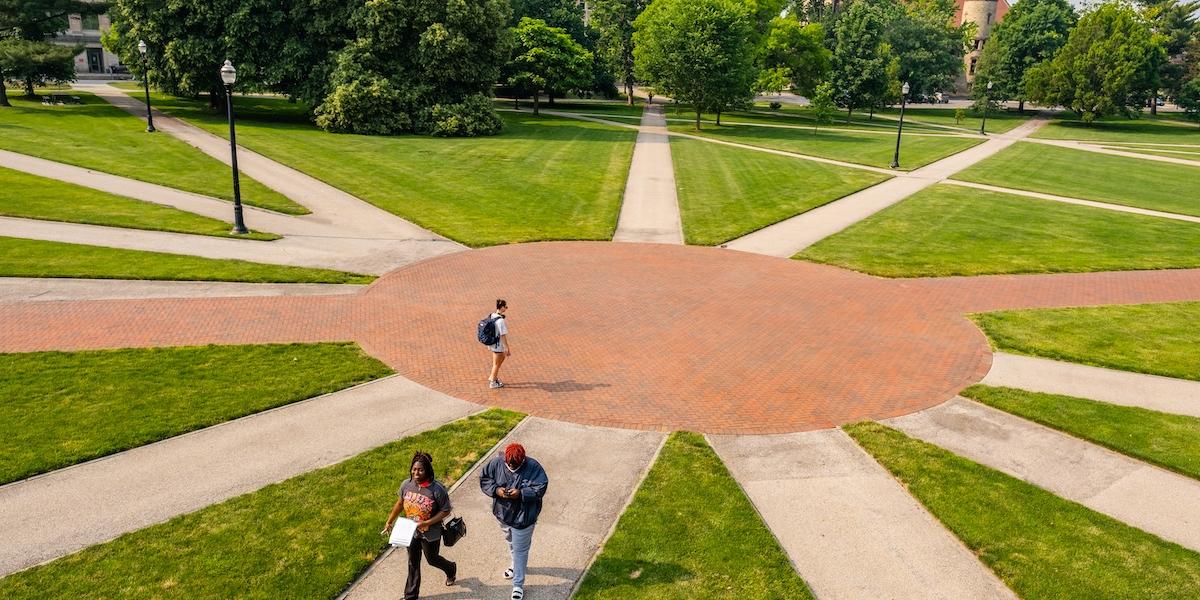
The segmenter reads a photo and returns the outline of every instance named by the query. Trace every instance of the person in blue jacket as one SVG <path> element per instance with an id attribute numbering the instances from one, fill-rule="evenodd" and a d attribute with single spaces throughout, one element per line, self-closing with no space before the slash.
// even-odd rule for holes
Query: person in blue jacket
<path id="1" fill-rule="evenodd" d="M 480 475 L 480 484 L 482 492 L 493 500 L 492 510 L 500 525 L 510 549 L 511 565 L 503 574 L 504 578 L 513 580 L 512 600 L 522 600 L 524 596 L 524 585 L 529 552 L 536 523 L 548 485 L 548 478 L 542 466 L 535 460 L 527 456 L 523 445 L 512 443 L 506 447 L 502 456 L 498 455 L 486 464 Z"/>

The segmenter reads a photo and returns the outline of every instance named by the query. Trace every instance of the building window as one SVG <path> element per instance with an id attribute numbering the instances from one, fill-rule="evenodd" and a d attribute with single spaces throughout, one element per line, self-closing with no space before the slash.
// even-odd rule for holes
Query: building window
<path id="1" fill-rule="evenodd" d="M 969 68 L 969 74 L 973 75 L 975 74 L 977 59 L 976 57 L 972 57 L 970 61 Z"/>
<path id="2" fill-rule="evenodd" d="M 94 14 L 82 15 L 82 28 L 87 31 L 99 31 L 99 16 Z"/>
<path id="3" fill-rule="evenodd" d="M 986 23 L 989 24 L 992 22 L 992 17 L 994 16 L 990 13 L 987 14 Z"/>

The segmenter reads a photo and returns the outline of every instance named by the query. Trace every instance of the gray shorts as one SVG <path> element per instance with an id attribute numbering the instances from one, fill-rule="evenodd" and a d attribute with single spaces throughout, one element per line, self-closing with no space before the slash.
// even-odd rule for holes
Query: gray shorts
<path id="1" fill-rule="evenodd" d="M 501 341 L 489 346 L 489 349 L 494 353 L 502 353 L 506 351 L 506 348 L 504 347 L 504 343 Z"/>

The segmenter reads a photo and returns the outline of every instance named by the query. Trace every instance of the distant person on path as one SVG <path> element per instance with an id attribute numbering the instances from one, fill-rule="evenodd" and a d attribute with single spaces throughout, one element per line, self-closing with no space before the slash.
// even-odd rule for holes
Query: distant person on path
<path id="1" fill-rule="evenodd" d="M 534 530 L 548 484 L 548 478 L 542 466 L 535 460 L 526 456 L 524 447 L 516 443 L 511 443 L 505 449 L 503 455 L 494 457 L 483 469 L 480 476 L 480 484 L 482 492 L 493 499 L 493 513 L 499 522 L 510 550 L 511 565 L 503 574 L 504 578 L 513 580 L 512 600 L 522 600 L 524 596 L 524 585 L 529 552 Z"/>
<path id="2" fill-rule="evenodd" d="M 436 480 L 431 455 L 418 450 L 414 455 L 410 464 L 410 478 L 403 481 L 398 491 L 398 498 L 389 515 L 382 533 L 389 534 L 402 511 L 405 517 L 417 522 L 417 531 L 408 549 L 408 574 L 404 592 L 404 600 L 418 600 L 421 582 L 421 555 L 423 551 L 428 563 L 446 574 L 445 586 L 455 585 L 457 571 L 457 564 L 439 555 L 443 530 L 442 522 L 449 515 L 452 508 L 448 492 L 444 485 Z"/>
<path id="3" fill-rule="evenodd" d="M 489 378 L 489 388 L 495 389 L 504 387 L 504 383 L 499 380 L 498 375 L 501 366 L 507 357 L 511 355 L 511 350 L 507 340 L 508 330 L 505 315 L 507 304 L 504 299 L 496 299 L 496 310 L 488 317 L 494 321 L 495 332 L 498 337 L 497 342 L 488 346 L 492 353 L 492 366 Z"/>

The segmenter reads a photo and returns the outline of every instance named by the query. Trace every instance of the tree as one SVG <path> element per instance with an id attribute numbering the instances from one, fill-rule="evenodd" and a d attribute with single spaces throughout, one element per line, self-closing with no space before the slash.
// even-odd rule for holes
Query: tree
<path id="1" fill-rule="evenodd" d="M 69 14 L 96 15 L 106 11 L 108 2 L 89 2 L 82 0 L 0 0 L 0 32 L 4 32 L 10 37 L 32 41 L 44 41 L 49 37 L 67 29 L 67 19 Z"/>
<path id="2" fill-rule="evenodd" d="M 46 42 L 17 39 L 0 40 L 0 106 L 9 106 L 6 87 L 3 83 L 5 79 L 23 82 L 26 96 L 35 96 L 35 87 L 50 82 L 56 83 L 73 81 L 75 77 L 73 57 L 79 52 L 78 48 L 52 44 Z"/>
<path id="3" fill-rule="evenodd" d="M 1019 109 L 1023 110 L 1027 96 L 1024 83 L 1025 74 L 1034 65 L 1050 59 L 1065 44 L 1070 31 L 1077 21 L 1075 11 L 1067 0 L 1022 0 L 1013 6 L 1003 21 L 996 25 L 981 54 L 976 71 L 976 81 L 993 82 L 993 88 L 987 96 L 1001 102 L 1014 99 L 1020 101 Z M 980 99 L 986 91 L 977 85 L 972 95 Z"/>
<path id="4" fill-rule="evenodd" d="M 838 105 L 847 109 L 847 122 L 849 122 L 854 109 L 873 106 L 885 93 L 888 82 L 887 69 L 891 60 L 890 52 L 883 42 L 883 19 L 878 8 L 866 1 L 860 1 L 853 4 L 845 14 L 837 20 L 832 58 L 831 81 L 836 89 Z"/>
<path id="5" fill-rule="evenodd" d="M 1200 125 L 1200 78 L 1193 78 L 1181 87 L 1177 100 L 1178 105 L 1183 108 L 1188 118 L 1195 121 Z"/>
<path id="6" fill-rule="evenodd" d="M 700 129 L 700 117 L 704 110 L 719 111 L 748 102 L 753 96 L 752 85 L 756 77 L 754 62 L 753 27 L 749 13 L 744 5 L 728 0 L 654 0 L 634 23 L 635 71 L 639 80 L 646 81 L 677 101 L 689 103 L 694 107 L 696 129 Z"/>
<path id="7" fill-rule="evenodd" d="M 411 132 L 445 135 L 477 135 L 498 133 L 502 123 L 491 105 L 490 94 L 508 52 L 508 0 L 413 2 L 406 0 L 373 0 L 362 5 L 354 20 L 356 38 L 337 54 L 330 82 L 331 90 L 315 111 L 317 125 L 330 131 L 384 134 Z"/>
<path id="8" fill-rule="evenodd" d="M 939 91 L 952 89 L 957 76 L 961 71 L 968 40 L 974 37 L 975 25 L 969 22 L 957 27 L 953 23 L 956 7 L 954 0 L 909 0 L 903 3 L 892 3 L 889 10 L 884 11 L 886 22 L 884 39 L 899 62 L 898 74 L 894 81 L 896 89 L 895 101 L 899 100 L 898 89 L 901 81 L 909 82 L 911 94 L 931 95 Z"/>
<path id="9" fill-rule="evenodd" d="M 835 90 L 831 82 L 826 81 L 817 86 L 813 95 L 810 105 L 815 119 L 814 133 L 819 125 L 831 123 L 836 107 L 834 99 Z"/>
<path id="10" fill-rule="evenodd" d="M 1197 30 L 1197 23 L 1194 15 L 1200 10 L 1200 2 L 1194 1 L 1181 2 L 1177 0 L 1143 0 L 1145 7 L 1143 12 L 1152 29 L 1161 39 L 1166 55 L 1170 60 L 1163 61 L 1158 72 L 1161 90 L 1170 98 L 1177 98 L 1182 86 L 1186 80 L 1186 68 L 1181 59 L 1189 42 Z M 1152 101 L 1150 105 L 1152 114 L 1157 114 L 1157 103 Z M 1156 89 L 1154 99 L 1159 94 Z"/>
<path id="11" fill-rule="evenodd" d="M 1030 99 L 1044 105 L 1061 105 L 1079 114 L 1084 121 L 1089 123 L 1099 116 L 1118 114 L 1132 116 L 1145 105 L 1158 86 L 1158 66 L 1167 59 L 1159 39 L 1152 33 L 1144 18 L 1127 5 L 1105 3 L 1083 16 L 1069 35 L 1068 40 L 1052 60 L 1035 66 L 1026 75 L 1027 92 Z"/>
<path id="12" fill-rule="evenodd" d="M 820 82 L 827 78 L 831 65 L 831 52 L 824 47 L 825 33 L 823 26 L 818 23 L 804 24 L 790 16 L 773 18 L 769 32 L 758 54 L 757 65 L 760 71 L 755 87 L 760 92 L 780 92 L 789 85 L 794 93 L 809 97 Z"/>
<path id="13" fill-rule="evenodd" d="M 570 35 L 575 41 L 586 48 L 589 44 L 590 37 L 584 22 L 583 3 L 575 0 L 511 0 L 512 11 L 509 23 L 511 27 L 517 27 L 525 17 L 541 20 L 551 27 L 560 28 Z"/>
<path id="14" fill-rule="evenodd" d="M 509 62 L 509 85 L 533 96 L 534 114 L 538 115 L 540 93 L 552 89 L 586 88 L 591 82 L 592 55 L 572 38 L 565 30 L 547 25 L 546 21 L 524 17 L 513 30 L 514 45 L 512 58 Z"/>
<path id="15" fill-rule="evenodd" d="M 633 24 L 636 19 L 645 9 L 649 0 L 597 0 L 593 5 L 592 22 L 599 33 L 597 50 L 610 69 L 622 79 L 625 88 L 628 105 L 633 106 L 633 88 L 635 83 L 634 64 Z"/>

